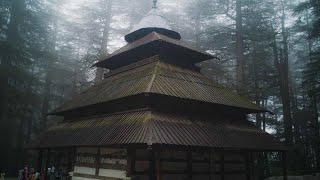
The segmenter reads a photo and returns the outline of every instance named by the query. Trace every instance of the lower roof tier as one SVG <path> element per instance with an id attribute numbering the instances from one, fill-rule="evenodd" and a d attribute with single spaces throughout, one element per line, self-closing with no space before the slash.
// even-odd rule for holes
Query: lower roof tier
<path id="1" fill-rule="evenodd" d="M 36 149 L 41 148 L 56 148 L 82 146 L 115 146 L 140 145 L 151 146 L 156 145 L 167 146 L 171 146 L 207 148 L 217 148 L 240 149 L 263 151 L 283 151 L 288 149 L 287 145 L 277 140 L 271 135 L 257 128 L 251 123 L 242 118 L 238 119 L 228 119 L 223 117 L 203 116 L 175 113 L 168 113 L 148 109 L 141 110 L 80 119 L 75 121 L 63 122 L 45 132 L 35 143 L 29 145 L 28 147 Z"/>
<path id="2" fill-rule="evenodd" d="M 63 113 L 79 108 L 88 107 L 94 105 L 101 105 L 119 99 L 130 97 L 141 94 L 157 94 L 169 97 L 174 97 L 183 100 L 197 101 L 214 104 L 222 106 L 238 108 L 239 109 L 243 109 L 248 113 L 266 112 L 266 110 L 251 102 L 231 91 L 217 84 L 199 72 L 164 62 L 157 55 L 146 60 L 112 71 L 106 75 L 105 79 L 82 93 L 53 112 L 50 114 L 57 115 L 63 115 Z"/>

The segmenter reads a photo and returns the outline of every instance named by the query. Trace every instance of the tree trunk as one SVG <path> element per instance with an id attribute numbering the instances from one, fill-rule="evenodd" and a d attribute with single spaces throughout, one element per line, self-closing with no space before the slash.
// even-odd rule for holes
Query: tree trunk
<path id="1" fill-rule="evenodd" d="M 47 128 L 47 114 L 49 110 L 49 106 L 51 90 L 51 72 L 50 72 L 52 67 L 52 63 L 49 59 L 49 61 L 47 65 L 46 75 L 45 78 L 44 91 L 42 103 L 41 112 L 40 129 L 40 131 L 45 131 Z"/>
<path id="2" fill-rule="evenodd" d="M 317 103 L 317 98 L 316 94 L 317 92 L 316 88 L 316 84 L 315 80 L 312 80 L 311 83 L 311 104 L 313 116 L 314 126 L 314 130 L 315 140 L 314 144 L 316 155 L 316 164 L 317 168 L 320 168 L 320 140 L 319 125 L 318 116 L 319 118 Z M 308 43 L 309 61 L 311 64 L 313 61 L 311 57 L 313 44 L 310 38 L 308 38 L 307 43 Z M 308 11 L 306 11 L 305 16 L 306 14 L 307 27 L 311 27 L 309 20 L 311 18 Z"/>
<path id="3" fill-rule="evenodd" d="M 244 80 L 244 70 L 245 66 L 244 57 L 244 46 L 243 42 L 242 17 L 242 11 L 241 9 L 242 5 L 241 0 L 237 0 L 236 3 L 236 79 L 238 88 L 238 92 L 240 95 L 244 95 L 245 91 Z"/>
<path id="4" fill-rule="evenodd" d="M 284 129 L 284 133 L 285 141 L 288 143 L 292 143 L 293 140 L 292 125 L 291 109 L 290 104 L 289 87 L 288 74 L 289 71 L 288 66 L 288 48 L 287 37 L 285 29 L 285 15 L 283 10 L 283 14 L 281 19 L 282 29 L 283 44 L 284 48 L 282 51 L 280 48 L 280 58 L 279 55 L 276 39 L 276 33 L 274 33 L 273 42 L 274 64 L 274 65 L 277 70 L 279 78 L 280 94 L 283 106 L 283 113 Z"/>
<path id="5" fill-rule="evenodd" d="M 0 169 L 7 170 L 9 166 L 13 164 L 14 162 L 9 161 L 9 155 L 12 150 L 12 142 L 10 142 L 8 137 L 12 137 L 13 136 L 11 127 L 16 123 L 8 118 L 9 102 L 9 78 L 10 80 L 9 74 L 11 67 L 11 62 L 16 60 L 16 52 L 19 48 L 19 27 L 23 19 L 24 12 L 25 6 L 25 0 L 12 0 L 12 6 L 10 9 L 10 22 L 7 29 L 7 40 L 6 38 L 7 43 L 4 47 L 1 52 L 2 56 L 0 66 L 0 110 L 0 138 L 1 146 L 7 148 L 2 149 L 0 153 Z"/>
<path id="6" fill-rule="evenodd" d="M 266 113 L 263 113 L 262 115 L 263 127 L 263 131 L 266 131 Z M 262 101 L 262 107 L 266 108 L 267 110 L 267 99 L 266 99 Z"/>
<path id="7" fill-rule="evenodd" d="M 45 79 L 43 97 L 41 111 L 40 130 L 41 131 L 45 131 L 47 128 L 47 113 L 49 112 L 49 108 L 52 84 L 52 75 L 53 71 L 52 69 L 55 61 L 56 62 L 57 61 L 56 54 L 56 47 L 57 35 L 58 23 L 56 18 L 55 20 L 54 18 L 53 23 L 52 43 L 52 44 L 49 45 L 49 47 L 47 47 L 52 55 L 47 61 L 47 65 L 45 68 L 46 76 L 45 74 Z"/>
<path id="8" fill-rule="evenodd" d="M 257 105 L 260 105 L 261 98 L 260 96 L 259 85 L 258 74 L 258 70 L 257 59 L 253 58 L 253 73 L 254 89 L 255 97 L 255 101 Z M 261 115 L 262 114 L 258 113 L 256 115 L 256 128 L 257 126 L 260 130 L 261 128 Z M 253 51 L 255 57 L 256 49 L 257 46 L 255 42 L 253 44 Z"/>
<path id="9" fill-rule="evenodd" d="M 280 89 L 283 106 L 284 124 L 284 130 L 285 138 L 286 142 L 291 143 L 293 142 L 292 124 L 291 109 L 290 102 L 289 81 L 289 68 L 288 59 L 289 61 L 288 52 L 288 43 L 286 30 L 285 25 L 285 18 L 286 18 L 284 10 L 281 19 L 282 30 L 283 46 L 283 55 L 281 65 L 281 74 Z"/>
<path id="10" fill-rule="evenodd" d="M 105 0 L 104 2 L 106 6 L 106 13 L 104 23 L 103 35 L 100 50 L 99 60 L 104 60 L 108 53 L 107 49 L 108 45 L 108 40 L 110 31 L 110 27 L 112 20 L 112 1 L 114 0 Z M 103 78 L 104 70 L 104 68 L 99 68 L 98 66 L 96 71 L 95 78 L 95 83 L 96 83 L 100 82 Z"/>
<path id="11" fill-rule="evenodd" d="M 293 89 L 291 86 L 291 92 L 290 96 L 292 104 L 292 108 L 293 120 L 293 127 L 294 127 L 293 131 L 294 135 L 294 139 L 295 143 L 300 143 L 300 135 L 301 137 L 300 130 L 300 125 L 298 119 L 296 118 L 295 117 L 297 113 L 298 108 L 297 105 L 293 91 Z"/>

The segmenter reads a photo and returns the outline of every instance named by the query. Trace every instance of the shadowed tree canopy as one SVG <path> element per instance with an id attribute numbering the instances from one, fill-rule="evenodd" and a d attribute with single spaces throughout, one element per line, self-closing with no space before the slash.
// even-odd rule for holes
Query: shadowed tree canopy
<path id="1" fill-rule="evenodd" d="M 218 58 L 198 63 L 199 70 L 207 77 L 274 113 L 261 113 L 248 116 L 247 119 L 260 128 L 274 135 L 279 140 L 288 142 L 295 148 L 289 153 L 288 164 L 291 174 L 309 174 L 313 172 L 319 172 L 320 160 L 319 110 L 320 94 L 320 0 L 180 0 L 176 1 L 166 0 L 49 0 L 1 0 L 0 5 L 0 143 L 2 147 L 0 151 L 0 170 L 15 175 L 17 169 L 22 168 L 27 159 L 29 164 L 36 163 L 32 154 L 23 150 L 23 146 L 63 119 L 47 114 L 90 87 L 99 84 L 109 70 L 91 66 L 95 64 L 111 65 L 115 60 L 126 62 L 120 58 L 104 62 L 113 52 L 153 31 L 176 40 L 182 39 L 192 46 L 197 47 L 201 51 Z M 278 175 L 279 170 L 275 165 L 280 158 L 275 155 L 260 154 L 262 161 L 256 162 L 257 171 L 262 177 Z"/>

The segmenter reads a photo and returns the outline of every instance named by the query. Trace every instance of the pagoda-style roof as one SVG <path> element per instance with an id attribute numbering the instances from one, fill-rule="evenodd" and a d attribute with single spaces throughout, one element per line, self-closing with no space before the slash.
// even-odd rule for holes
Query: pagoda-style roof
<path id="1" fill-rule="evenodd" d="M 140 62 L 112 71 L 106 75 L 105 79 L 97 85 L 95 85 L 54 111 L 52 114 L 58 114 L 75 109 L 92 105 L 102 104 L 114 100 L 128 97 L 140 94 L 156 94 L 183 99 L 205 102 L 218 105 L 238 108 L 246 110 L 247 113 L 258 112 L 265 112 L 266 110 L 247 100 L 239 96 L 235 93 L 217 84 L 199 72 L 163 62 L 159 56 L 155 56 L 144 61 Z"/>
<path id="2" fill-rule="evenodd" d="M 164 35 L 171 38 L 179 40 L 182 38 L 178 32 L 172 30 L 165 18 L 166 17 L 162 16 L 158 9 L 155 7 L 153 8 L 152 8 L 150 12 L 148 12 L 142 20 L 136 25 L 133 28 L 125 37 L 126 42 L 132 42 L 137 40 L 143 37 L 152 32 L 156 32 Z"/>
<path id="3" fill-rule="evenodd" d="M 150 145 L 187 146 L 209 148 L 222 148 L 272 151 L 277 150 L 287 150 L 286 145 L 277 140 L 271 135 L 256 127 L 248 121 L 239 119 L 229 119 L 225 117 L 213 116 L 203 116 L 191 114 L 185 114 L 161 112 L 145 109 L 147 110 L 140 110 L 80 119 L 75 121 L 63 122 L 52 128 L 42 135 L 38 141 L 33 144 L 29 145 L 29 149 L 34 147 L 41 148 L 74 147 L 75 146 L 108 146 L 143 145 L 145 146 Z"/>
<path id="4" fill-rule="evenodd" d="M 99 61 L 98 63 L 94 64 L 94 66 L 110 69 L 116 69 L 149 57 L 156 55 L 167 57 L 174 57 L 178 63 L 190 64 L 194 64 L 208 60 L 216 58 L 209 54 L 196 49 L 191 46 L 185 42 L 181 40 L 174 39 L 154 31 L 140 39 L 134 42 L 128 44 L 111 54 L 104 60 Z"/>
<path id="5" fill-rule="evenodd" d="M 282 151 L 288 150 L 286 145 L 277 140 L 271 135 L 257 128 L 246 119 L 246 114 L 251 113 L 267 112 L 267 110 L 238 95 L 234 92 L 217 84 L 202 74 L 194 64 L 215 58 L 211 55 L 193 48 L 180 39 L 180 35 L 172 30 L 156 8 L 156 0 L 154 0 L 154 8 L 126 37 L 128 44 L 110 55 L 105 59 L 95 64 L 95 66 L 110 69 L 103 80 L 80 94 L 51 113 L 53 115 L 64 116 L 64 121 L 46 131 L 30 148 L 50 148 L 89 146 L 115 146 L 123 148 L 135 145 L 144 146 L 164 146 L 202 148 L 221 148 L 241 150 Z"/>

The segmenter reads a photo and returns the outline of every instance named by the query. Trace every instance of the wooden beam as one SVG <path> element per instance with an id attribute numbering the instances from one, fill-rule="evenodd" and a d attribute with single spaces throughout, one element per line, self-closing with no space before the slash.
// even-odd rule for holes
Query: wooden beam
<path id="1" fill-rule="evenodd" d="M 182 171 L 163 171 L 162 169 L 161 174 L 173 174 L 177 175 L 178 174 L 185 175 L 190 172 L 186 170 Z M 232 171 L 226 171 L 225 170 L 224 175 L 237 175 L 241 174 L 241 175 L 246 173 L 246 171 L 244 170 L 236 170 Z M 215 175 L 221 175 L 221 172 L 216 172 L 212 173 L 212 172 L 205 171 L 203 172 L 192 172 L 193 175 L 210 175 L 208 174 Z M 147 175 L 150 173 L 147 171 L 136 171 L 131 175 Z"/>
<path id="2" fill-rule="evenodd" d="M 112 158 L 121 159 L 125 159 L 128 157 L 124 155 L 118 155 L 102 154 L 100 152 L 100 157 L 103 158 Z M 95 158 L 96 156 L 96 154 L 86 153 L 77 153 L 75 154 L 79 157 L 91 157 Z"/>
<path id="3" fill-rule="evenodd" d="M 283 180 L 288 180 L 287 171 L 287 163 L 286 152 L 282 151 L 284 152 L 281 152 L 282 158 L 282 165 L 283 167 L 282 166 L 283 170 Z"/>

